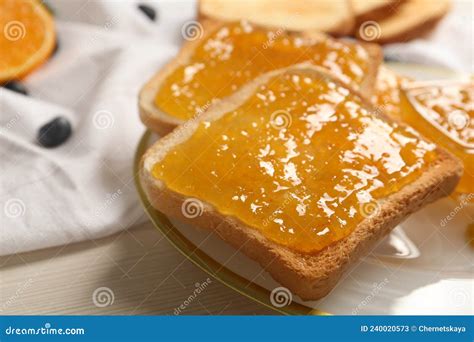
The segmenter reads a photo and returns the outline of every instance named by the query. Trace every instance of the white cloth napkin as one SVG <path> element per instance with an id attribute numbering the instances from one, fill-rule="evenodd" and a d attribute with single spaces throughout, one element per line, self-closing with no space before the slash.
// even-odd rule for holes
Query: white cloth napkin
<path id="1" fill-rule="evenodd" d="M 195 3 L 191 1 L 149 1 L 157 9 L 158 19 L 153 23 L 137 9 L 134 1 L 119 1 L 51 0 L 51 4 L 55 12 L 60 46 L 57 54 L 24 81 L 31 95 L 23 96 L 5 89 L 0 89 L 0 191 L 1 218 L 0 255 L 15 253 L 101 237 L 127 228 L 145 219 L 134 185 L 132 167 L 136 146 L 144 130 L 137 113 L 137 94 L 144 82 L 160 67 L 176 54 L 182 41 L 181 30 L 183 23 L 195 17 Z M 386 47 L 397 59 L 423 63 L 431 63 L 467 71 L 472 70 L 472 17 L 468 17 L 464 2 L 462 12 L 453 12 L 439 27 L 429 40 L 419 40 L 406 44 Z M 73 135 L 65 144 L 53 149 L 40 148 L 35 142 L 38 128 L 59 114 L 66 116 L 73 124 Z"/>
<path id="2" fill-rule="evenodd" d="M 182 39 L 180 30 L 183 22 L 194 17 L 194 4 L 181 2 L 167 2 L 153 3 L 158 15 L 156 23 L 151 21 L 130 1 L 48 1 L 54 9 L 60 49 L 47 63 L 24 81 L 31 95 L 26 97 L 0 87 L 0 191 L 1 218 L 0 255 L 21 252 L 104 236 L 124 229 L 145 219 L 135 188 L 132 169 L 135 150 L 144 129 L 137 115 L 137 95 L 140 88 L 154 72 L 176 54 Z M 71 121 L 74 133 L 65 144 L 53 149 L 40 148 L 35 141 L 39 127 L 58 115 L 63 115 Z"/>
<path id="3" fill-rule="evenodd" d="M 384 49 L 385 56 L 391 59 L 406 62 L 438 66 L 448 68 L 460 72 L 465 72 L 474 73 L 474 58 L 473 54 L 474 38 L 474 2 L 471 0 L 459 0 L 454 2 L 452 10 L 428 36 L 405 43 L 387 45 Z"/>

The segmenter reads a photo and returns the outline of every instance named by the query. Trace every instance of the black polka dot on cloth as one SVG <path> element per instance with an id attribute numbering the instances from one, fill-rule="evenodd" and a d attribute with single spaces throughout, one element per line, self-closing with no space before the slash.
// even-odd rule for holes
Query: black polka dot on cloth
<path id="1" fill-rule="evenodd" d="M 139 4 L 138 7 L 151 21 L 155 21 L 156 19 L 156 10 L 152 7 L 148 5 L 143 4 Z"/>
<path id="2" fill-rule="evenodd" d="M 22 83 L 15 81 L 11 81 L 3 85 L 2 86 L 7 89 L 24 95 L 28 95 L 28 92 L 26 88 Z"/>
<path id="3" fill-rule="evenodd" d="M 44 147 L 54 147 L 58 146 L 66 141 L 70 136 L 72 132 L 71 124 L 67 118 L 59 116 L 52 120 L 41 127 L 38 133 L 37 139 L 39 144 Z"/>

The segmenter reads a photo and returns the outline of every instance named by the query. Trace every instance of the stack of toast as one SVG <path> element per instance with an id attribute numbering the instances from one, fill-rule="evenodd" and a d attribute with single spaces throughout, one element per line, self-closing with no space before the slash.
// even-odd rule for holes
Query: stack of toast
<path id="1" fill-rule="evenodd" d="M 237 7 L 228 1 L 200 1 L 201 36 L 185 43 L 178 56 L 162 69 L 143 87 L 139 97 L 140 116 L 146 126 L 162 137 L 141 158 L 140 179 L 151 205 L 165 214 L 213 232 L 241 252 L 255 260 L 279 282 L 302 299 L 315 300 L 328 294 L 348 267 L 411 213 L 455 190 L 463 171 L 462 163 L 449 152 L 433 143 L 399 120 L 400 88 L 408 81 L 382 66 L 382 54 L 379 45 L 333 38 L 320 31 L 343 32 L 341 22 L 356 20 L 342 1 L 318 1 L 318 6 L 324 6 L 324 15 L 336 14 L 340 20 L 330 20 L 332 28 L 310 26 L 324 20 L 289 20 L 286 30 L 276 29 L 292 11 L 301 9 L 301 3 L 293 1 L 287 12 L 275 2 L 265 9 L 266 17 L 250 17 L 251 21 L 231 21 L 255 14 L 265 1 L 245 2 Z M 377 13 L 390 1 L 377 1 L 376 5 L 357 6 L 360 19 L 369 11 Z M 306 5 L 305 12 L 321 13 Z M 189 203 L 198 211 L 187 212 Z"/>
<path id="2" fill-rule="evenodd" d="M 221 21 L 248 20 L 256 24 L 271 27 L 281 27 L 293 31 L 313 31 L 324 32 L 334 35 L 351 35 L 363 40 L 382 43 L 404 42 L 421 36 L 432 29 L 450 11 L 450 0 L 349 0 L 295 0 L 291 1 L 279 0 L 236 1 L 232 0 L 199 0 L 199 17 L 208 19 Z"/>

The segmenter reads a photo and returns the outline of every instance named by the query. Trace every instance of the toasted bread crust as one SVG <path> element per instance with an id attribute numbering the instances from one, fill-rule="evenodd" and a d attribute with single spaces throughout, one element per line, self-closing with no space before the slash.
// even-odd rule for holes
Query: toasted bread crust
<path id="1" fill-rule="evenodd" d="M 224 21 L 247 20 L 261 26 L 269 28 L 282 28 L 290 31 L 323 32 L 336 36 L 341 36 L 349 34 L 353 29 L 355 23 L 351 0 L 325 0 L 327 4 L 322 4 L 320 0 L 301 0 L 288 3 L 284 0 L 276 0 L 269 1 L 268 6 L 261 6 L 257 9 L 253 8 L 250 15 L 254 17 L 250 19 L 245 11 L 246 1 L 232 0 L 239 5 L 234 7 L 232 1 L 226 0 L 225 8 L 222 7 L 225 1 L 217 1 L 217 9 L 216 6 L 216 0 L 200 0 L 198 4 L 198 20 Z M 285 6 L 287 16 L 282 18 L 281 13 L 276 13 L 277 18 L 272 11 L 275 7 L 279 9 L 278 2 L 279 1 Z M 305 20 L 300 17 L 312 16 L 311 26 L 301 26 L 301 21 Z M 319 19 L 322 15 L 326 18 L 332 18 L 323 25 Z M 298 13 L 300 20 L 295 20 L 291 13 Z M 250 6 L 261 0 L 249 0 Z M 260 7 L 266 7 L 268 11 L 262 11 Z M 333 13 L 322 13 L 329 10 Z"/>
<path id="2" fill-rule="evenodd" d="M 225 241 L 256 261 L 280 283 L 305 300 L 316 300 L 328 294 L 334 287 L 347 267 L 372 248 L 379 239 L 387 234 L 408 215 L 425 205 L 453 191 L 462 173 L 462 164 L 454 157 L 442 149 L 437 148 L 438 158 L 417 180 L 383 200 L 379 211 L 372 218 L 363 220 L 349 236 L 330 245 L 315 254 L 300 253 L 266 239 L 259 231 L 248 226 L 236 218 L 222 215 L 209 204 L 204 202 L 202 215 L 191 219 L 184 216 L 181 209 L 186 197 L 167 188 L 164 183 L 152 176 L 153 165 L 164 157 L 172 147 L 190 138 L 202 120 L 214 120 L 243 103 L 257 87 L 276 75 L 291 69 L 301 69 L 328 77 L 328 73 L 321 68 L 307 64 L 270 72 L 259 77 L 228 98 L 213 105 L 199 118 L 191 120 L 154 144 L 142 158 L 140 170 L 140 181 L 153 207 L 166 214 L 216 233 Z M 366 101 L 367 108 L 372 108 L 370 103 Z"/>
<path id="3" fill-rule="evenodd" d="M 172 116 L 166 114 L 155 106 L 155 97 L 159 89 L 166 78 L 173 73 L 175 69 L 188 62 L 195 48 L 201 43 L 201 39 L 185 41 L 177 56 L 170 61 L 161 69 L 144 85 L 140 91 L 138 100 L 139 110 L 139 114 L 142 121 L 148 128 L 162 136 L 167 134 L 184 121 Z M 204 21 L 202 24 L 204 35 L 202 39 L 206 38 L 223 23 L 218 22 Z"/>
<path id="4" fill-rule="evenodd" d="M 389 0 L 376 2 L 369 10 L 363 11 L 356 11 L 357 8 L 355 2 L 360 1 L 360 0 L 352 0 L 355 17 L 356 25 L 356 29 L 362 23 L 370 20 L 375 21 L 379 21 L 395 12 L 400 5 L 407 0 Z M 361 0 L 363 1 L 372 1 L 370 0 Z"/>
<path id="5" fill-rule="evenodd" d="M 382 44 L 405 42 L 417 38 L 425 34 L 434 28 L 439 21 L 448 13 L 451 7 L 451 0 L 439 0 L 435 1 L 423 0 L 406 0 L 398 6 L 396 10 L 391 12 L 388 17 L 381 18 L 378 22 L 380 33 L 379 37 L 370 41 Z M 358 24 L 355 30 L 355 35 L 359 38 L 361 38 Z"/>
<path id="6" fill-rule="evenodd" d="M 145 125 L 153 131 L 163 136 L 170 132 L 183 121 L 162 111 L 155 106 L 155 97 L 162 84 L 167 77 L 174 72 L 175 69 L 188 62 L 196 47 L 201 43 L 202 39 L 205 39 L 223 24 L 222 22 L 214 21 L 204 21 L 202 24 L 205 34 L 201 39 L 185 42 L 176 57 L 172 59 L 169 63 L 155 74 L 141 89 L 138 102 L 140 118 Z M 382 51 L 378 45 L 367 43 L 361 43 L 368 52 L 371 61 L 368 72 L 363 82 L 360 86 L 360 90 L 363 95 L 370 98 L 373 92 L 377 77 L 378 67 L 382 63 L 383 57 Z M 307 35 L 321 35 L 321 33 L 304 33 Z"/>
<path id="7" fill-rule="evenodd" d="M 391 35 L 387 35 L 383 36 L 377 41 L 379 44 L 402 43 L 418 38 L 428 33 L 433 30 L 440 20 L 443 19 L 447 12 L 445 12 L 431 17 L 430 19 L 423 22 L 418 25 L 415 25 L 411 27 L 407 27 L 405 30 L 401 30 Z"/>

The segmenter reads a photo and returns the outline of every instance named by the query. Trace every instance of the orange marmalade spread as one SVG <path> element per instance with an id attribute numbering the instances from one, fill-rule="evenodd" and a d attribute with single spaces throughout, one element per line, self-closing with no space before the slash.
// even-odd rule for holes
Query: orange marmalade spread
<path id="1" fill-rule="evenodd" d="M 391 117 L 396 119 L 400 119 L 400 87 L 408 83 L 410 79 L 399 75 L 384 66 L 381 66 L 378 71 L 377 76 L 374 93 L 372 100 L 373 104 L 379 109 L 387 114 Z"/>
<path id="2" fill-rule="evenodd" d="M 205 38 L 193 52 L 186 64 L 179 67 L 166 78 L 156 96 L 155 105 L 164 112 L 180 119 L 188 119 L 204 111 L 214 100 L 227 96 L 252 79 L 265 72 L 307 61 L 326 68 L 335 73 L 345 82 L 351 84 L 356 90 L 364 80 L 369 71 L 370 57 L 366 49 L 359 44 L 339 41 L 325 37 L 306 37 L 291 35 L 280 29 L 271 31 L 259 28 L 245 22 L 225 24 Z"/>
<path id="3" fill-rule="evenodd" d="M 467 82 L 424 82 L 407 87 L 401 95 L 401 118 L 434 142 L 444 147 L 461 159 L 464 165 L 464 174 L 455 192 L 460 193 L 474 193 L 474 82 Z"/>
<path id="4" fill-rule="evenodd" d="M 366 109 L 361 99 L 344 87 L 307 70 L 293 70 L 276 76 L 257 88 L 242 104 L 214 120 L 202 121 L 191 137 L 171 149 L 164 158 L 153 166 L 153 176 L 161 180 L 171 189 L 186 196 L 200 199 L 212 205 L 222 214 L 234 217 L 260 232 L 268 239 L 297 251 L 308 253 L 315 252 L 351 233 L 364 218 L 369 218 L 380 209 L 380 200 L 414 181 L 436 157 L 435 145 L 422 140 L 414 130 L 384 121 Z"/>

